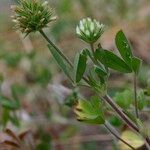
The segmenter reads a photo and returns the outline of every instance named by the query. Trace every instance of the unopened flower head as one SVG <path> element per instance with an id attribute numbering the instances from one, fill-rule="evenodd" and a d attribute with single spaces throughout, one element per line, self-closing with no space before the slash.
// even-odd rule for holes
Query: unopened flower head
<path id="1" fill-rule="evenodd" d="M 23 33 L 28 34 L 31 32 L 34 32 L 39 31 L 44 28 L 48 26 L 50 22 L 56 19 L 56 16 L 53 15 L 53 12 L 51 8 L 49 8 L 48 3 L 47 1 L 35 0 L 19 0 L 19 4 L 17 5 L 12 6 L 12 8 L 14 11 L 14 16 L 12 16 L 12 20 L 15 24 L 15 28 Z"/>
<path id="2" fill-rule="evenodd" d="M 90 18 L 86 18 L 82 20 L 78 23 L 80 24 L 76 27 L 76 32 L 79 37 L 83 40 L 89 43 L 93 43 L 97 41 L 99 37 L 103 34 L 105 26 L 104 24 L 101 24 L 97 21 L 95 19 L 93 20 Z"/>

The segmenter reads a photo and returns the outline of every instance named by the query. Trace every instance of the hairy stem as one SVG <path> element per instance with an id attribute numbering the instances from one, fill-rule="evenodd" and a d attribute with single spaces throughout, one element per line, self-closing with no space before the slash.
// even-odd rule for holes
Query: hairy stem
<path id="1" fill-rule="evenodd" d="M 108 95 L 105 95 L 105 97 L 104 95 L 102 99 L 108 103 L 117 113 L 122 120 L 130 127 L 140 134 L 140 132 L 137 126 L 127 117 L 119 106 L 115 103 L 114 102 Z M 150 146 L 150 141 L 149 137 L 146 137 L 145 139 L 148 146 Z"/>
<path id="2" fill-rule="evenodd" d="M 113 130 L 115 129 L 110 129 L 112 128 L 105 123 L 104 125 L 107 130 L 113 135 L 115 136 L 113 137 L 115 137 L 122 142 L 131 148 L 131 149 L 136 150 L 136 149 L 124 140 Z"/>
<path id="3" fill-rule="evenodd" d="M 105 97 L 104 95 L 102 99 L 108 103 L 117 113 L 120 117 L 126 124 L 137 132 L 139 132 L 139 130 L 137 126 L 127 117 L 119 106 L 115 103 L 114 102 L 108 95 L 105 95 Z"/>
<path id="4" fill-rule="evenodd" d="M 138 107 L 137 93 L 137 80 L 135 72 L 134 74 L 134 78 L 133 82 L 134 86 L 134 100 L 135 110 L 135 114 L 137 118 L 139 118 Z"/>

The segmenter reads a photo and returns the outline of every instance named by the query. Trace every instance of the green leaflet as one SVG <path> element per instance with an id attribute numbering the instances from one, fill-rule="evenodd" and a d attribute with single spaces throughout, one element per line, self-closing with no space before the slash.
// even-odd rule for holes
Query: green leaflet
<path id="1" fill-rule="evenodd" d="M 110 123 L 111 124 L 116 127 L 118 127 L 122 125 L 122 121 L 120 120 L 121 119 L 116 116 L 113 115 L 109 117 L 108 120 Z"/>
<path id="2" fill-rule="evenodd" d="M 132 68 L 132 72 L 133 70 L 137 75 L 138 73 L 142 62 L 141 59 L 138 58 L 133 56 L 131 47 L 125 35 L 121 29 L 116 35 L 115 41 L 116 43 L 116 45 L 123 59 L 130 68 Z"/>
<path id="3" fill-rule="evenodd" d="M 100 100 L 99 101 L 98 97 L 92 97 L 90 101 L 84 100 L 78 100 L 78 103 L 76 107 L 75 108 L 75 112 L 77 116 L 77 120 L 80 121 L 91 124 L 103 124 L 105 122 L 102 111 L 102 106 Z"/>
<path id="4" fill-rule="evenodd" d="M 48 47 L 52 55 L 56 61 L 59 66 L 71 81 L 73 82 L 71 75 L 71 71 L 72 73 L 71 69 L 72 69 L 68 63 L 57 51 L 54 47 L 49 44 L 48 43 Z"/>
<path id="5" fill-rule="evenodd" d="M 80 82 L 80 81 L 82 78 L 85 71 L 86 67 L 87 56 L 85 51 L 83 50 L 81 53 L 76 55 L 74 68 L 75 70 L 75 80 L 77 83 Z"/>
<path id="6" fill-rule="evenodd" d="M 4 108 L 2 114 L 1 118 L 2 116 L 1 120 L 1 124 L 5 127 L 6 126 L 8 121 L 9 121 L 10 117 L 10 110 L 9 110 L 6 108 Z"/>
<path id="7" fill-rule="evenodd" d="M 145 98 L 144 91 L 143 90 L 139 90 L 137 94 L 138 105 L 138 109 L 141 110 L 144 108 L 146 100 Z"/>
<path id="8" fill-rule="evenodd" d="M 116 43 L 116 45 L 122 57 L 127 64 L 131 67 L 132 67 L 132 58 L 133 56 L 131 48 L 129 43 L 125 35 L 121 29 L 116 35 L 115 41 Z"/>
<path id="9" fill-rule="evenodd" d="M 15 110 L 20 108 L 20 105 L 18 101 L 9 99 L 5 97 L 1 96 L 0 97 L 0 103 L 3 107 L 8 109 L 11 110 Z"/>
<path id="10" fill-rule="evenodd" d="M 72 107 L 77 103 L 78 95 L 78 94 L 76 90 L 77 89 L 73 90 L 72 94 L 68 96 L 65 100 L 65 105 L 67 105 L 68 107 Z"/>
<path id="11" fill-rule="evenodd" d="M 94 65 L 94 69 L 98 76 L 102 77 L 107 76 L 107 72 L 103 69 L 98 66 Z"/>
<path id="12" fill-rule="evenodd" d="M 105 84 L 106 78 L 108 75 L 106 71 L 101 67 L 96 65 L 94 65 L 94 71 L 97 75 L 100 80 L 101 85 L 102 84 Z"/>
<path id="13" fill-rule="evenodd" d="M 137 74 L 139 73 L 139 69 L 140 69 L 142 62 L 142 60 L 136 57 L 133 57 L 132 60 L 132 67 L 133 71 Z"/>
<path id="14" fill-rule="evenodd" d="M 118 71 L 124 73 L 129 73 L 133 71 L 131 69 L 123 60 L 113 53 L 107 50 L 99 49 L 97 49 L 95 53 L 95 56 L 101 63 L 110 68 Z"/>

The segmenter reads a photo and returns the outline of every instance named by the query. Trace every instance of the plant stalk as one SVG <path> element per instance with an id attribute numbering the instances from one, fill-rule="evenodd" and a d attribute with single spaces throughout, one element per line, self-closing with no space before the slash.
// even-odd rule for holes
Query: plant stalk
<path id="1" fill-rule="evenodd" d="M 114 131 L 113 130 L 115 129 L 111 129 L 106 123 L 104 125 L 107 130 L 115 137 L 122 142 L 131 148 L 131 149 L 136 150 L 136 149 L 124 140 Z"/>
<path id="2" fill-rule="evenodd" d="M 117 113 L 120 117 L 126 124 L 137 132 L 139 132 L 139 130 L 137 126 L 127 117 L 119 106 L 115 103 L 114 102 L 108 95 L 106 95 L 101 98 L 108 103 Z"/>
<path id="3" fill-rule="evenodd" d="M 138 106 L 137 93 L 137 78 L 135 72 L 134 74 L 134 78 L 133 82 L 134 86 L 134 100 L 135 110 L 135 114 L 138 119 L 139 117 Z"/>
<path id="4" fill-rule="evenodd" d="M 92 50 L 94 56 L 94 44 L 92 43 L 90 43 L 91 50 Z"/>
<path id="5" fill-rule="evenodd" d="M 115 103 L 114 102 L 108 95 L 105 95 L 105 97 L 104 95 L 102 99 L 108 103 L 117 113 L 124 122 L 130 127 L 140 134 L 140 132 L 137 126 L 127 117 L 119 106 Z M 145 139 L 147 143 L 148 146 L 150 146 L 150 141 L 149 137 L 146 137 Z"/>

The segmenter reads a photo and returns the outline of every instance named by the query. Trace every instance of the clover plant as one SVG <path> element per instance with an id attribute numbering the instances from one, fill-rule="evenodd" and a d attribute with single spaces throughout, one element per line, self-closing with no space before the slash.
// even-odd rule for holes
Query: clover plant
<path id="1" fill-rule="evenodd" d="M 12 6 L 14 12 L 13 21 L 15 24 L 15 28 L 20 31 L 24 34 L 27 35 L 32 32 L 39 32 L 45 39 L 48 43 L 48 47 L 52 55 L 56 61 L 58 65 L 62 70 L 68 78 L 72 84 L 73 88 L 85 86 L 92 90 L 94 94 L 88 101 L 85 97 L 78 96 L 81 94 L 77 94 L 74 100 L 71 98 L 71 104 L 68 105 L 73 107 L 77 120 L 84 123 L 91 124 L 96 124 L 102 125 L 112 134 L 119 140 L 128 146 L 132 149 L 137 149 L 132 144 L 125 140 L 119 135 L 112 128 L 107 117 L 106 112 L 111 108 L 126 125 L 133 131 L 142 137 L 143 141 L 145 141 L 147 147 L 150 148 L 150 140 L 148 132 L 144 132 L 144 124 L 140 117 L 140 112 L 143 107 L 142 104 L 143 98 L 142 96 L 143 92 L 137 92 L 137 78 L 142 62 L 142 60 L 134 55 L 132 48 L 124 32 L 121 30 L 116 33 L 115 42 L 116 46 L 118 50 L 119 54 L 115 54 L 113 51 L 109 50 L 103 48 L 100 43 L 97 45 L 95 44 L 105 31 L 106 27 L 105 25 L 94 19 L 89 18 L 85 18 L 80 21 L 76 28 L 76 34 L 80 39 L 88 44 L 90 48 L 83 48 L 76 56 L 73 63 L 67 57 L 50 39 L 45 33 L 43 29 L 45 28 L 49 28 L 49 24 L 56 19 L 56 17 L 53 11 L 49 6 L 47 1 L 35 0 L 19 0 L 18 6 Z M 108 87 L 109 77 L 112 70 L 124 74 L 133 74 L 133 95 L 131 90 L 126 90 L 121 93 L 117 93 L 114 97 L 114 101 L 108 94 Z M 92 66 L 89 66 L 89 60 L 92 64 Z M 131 96 L 134 95 L 134 98 Z"/>

